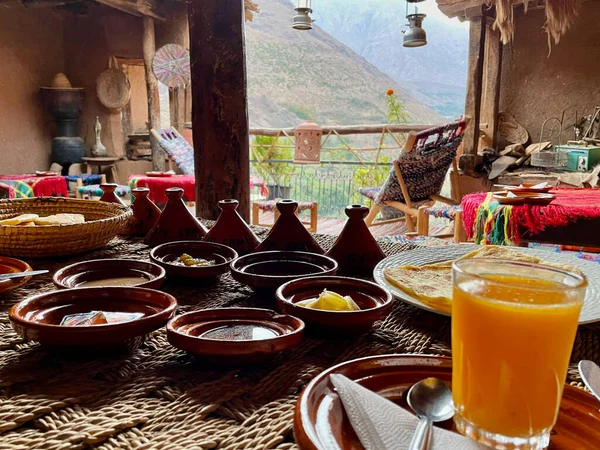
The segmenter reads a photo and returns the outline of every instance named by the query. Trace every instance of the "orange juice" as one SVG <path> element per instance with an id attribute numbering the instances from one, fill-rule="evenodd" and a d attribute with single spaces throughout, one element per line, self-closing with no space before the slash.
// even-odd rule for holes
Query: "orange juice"
<path id="1" fill-rule="evenodd" d="M 486 433 L 510 437 L 528 438 L 545 433 L 549 438 L 549 432 L 556 420 L 585 291 L 585 281 L 578 277 L 584 288 L 570 288 L 559 281 L 566 273 L 557 271 L 559 275 L 555 280 L 538 277 L 516 263 L 517 267 L 502 274 L 469 276 L 455 272 L 452 311 L 453 395 L 457 411 L 457 426 L 460 420 Z"/>

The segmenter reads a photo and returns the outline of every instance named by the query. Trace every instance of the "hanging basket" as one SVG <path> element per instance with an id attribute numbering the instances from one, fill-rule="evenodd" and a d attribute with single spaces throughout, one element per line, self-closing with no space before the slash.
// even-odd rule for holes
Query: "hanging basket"
<path id="1" fill-rule="evenodd" d="M 103 105 L 110 109 L 117 110 L 126 106 L 130 102 L 131 86 L 127 76 L 122 70 L 118 68 L 118 62 L 113 56 L 109 60 L 109 69 L 105 70 L 98 78 L 96 82 L 96 89 L 98 98 Z"/>

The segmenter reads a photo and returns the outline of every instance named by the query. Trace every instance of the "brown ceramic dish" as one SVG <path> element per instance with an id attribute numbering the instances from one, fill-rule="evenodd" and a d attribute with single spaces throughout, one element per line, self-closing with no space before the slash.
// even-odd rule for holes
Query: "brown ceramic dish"
<path id="1" fill-rule="evenodd" d="M 266 252 L 254 253 L 240 257 L 231 263 L 232 278 L 255 289 L 263 289 L 275 291 L 280 286 L 289 281 L 307 276 L 326 275 L 333 275 L 337 271 L 338 265 L 336 261 L 329 257 L 314 253 L 290 251 L 270 251 Z"/>
<path id="2" fill-rule="evenodd" d="M 23 261 L 17 259 L 0 256 L 0 274 L 27 272 L 32 271 L 31 266 Z M 25 278 L 20 278 L 8 280 L 0 280 L 0 294 L 18 287 L 21 286 L 29 281 L 32 277 L 23 277 Z"/>
<path id="3" fill-rule="evenodd" d="M 527 192 L 530 193 L 547 193 L 555 187 L 551 186 L 547 186 L 543 188 L 534 188 L 535 184 L 523 184 L 522 186 L 516 185 L 495 185 L 495 187 L 502 187 L 505 191 L 509 191 L 515 193 Z"/>
<path id="4" fill-rule="evenodd" d="M 340 373 L 410 411 L 405 398 L 408 390 L 413 384 L 427 377 L 438 377 L 451 386 L 452 367 L 450 358 L 442 357 L 407 355 L 386 355 L 361 358 L 343 363 L 326 370 L 310 382 L 304 390 L 297 403 L 294 420 L 294 433 L 301 450 L 326 450 L 332 448 L 343 450 L 359 450 L 363 449 L 350 423 L 338 396 L 329 380 L 330 373 Z M 597 400 L 581 389 L 566 385 L 564 391 L 557 422 L 552 432 L 550 448 L 554 450 L 567 450 L 600 448 L 600 413 Z M 452 429 L 454 423 L 450 420 L 438 424 L 447 429 Z"/>
<path id="5" fill-rule="evenodd" d="M 499 203 L 505 205 L 524 205 L 526 204 L 543 206 L 550 204 L 555 197 L 554 195 L 545 193 L 523 192 L 515 192 L 516 197 L 509 197 L 507 191 L 502 193 L 494 193 L 493 198 Z"/>
<path id="6" fill-rule="evenodd" d="M 16 332 L 25 339 L 38 342 L 48 346 L 75 349 L 92 349 L 99 350 L 130 347 L 141 341 L 145 335 L 165 325 L 173 315 L 177 306 L 176 299 L 170 295 L 159 291 L 136 287 L 97 287 L 54 291 L 31 297 L 13 306 L 10 311 L 9 317 Z M 77 327 L 60 326 L 62 319 L 67 315 L 91 312 L 92 311 L 115 312 L 133 312 L 144 313 L 143 317 L 129 322 Z"/>
<path id="7" fill-rule="evenodd" d="M 102 260 L 91 260 L 73 264 L 59 269 L 54 275 L 53 280 L 56 286 L 60 288 L 95 287 L 105 287 L 110 286 L 122 287 L 133 286 L 157 289 L 163 284 L 166 276 L 165 270 L 157 264 L 129 259 L 104 259 Z"/>
<path id="8" fill-rule="evenodd" d="M 167 325 L 167 338 L 172 345 L 189 353 L 227 364 L 240 364 L 260 362 L 299 344 L 303 337 L 304 323 L 295 317 L 279 314 L 272 310 L 249 308 L 223 308 L 197 311 L 174 317 Z"/>
<path id="9" fill-rule="evenodd" d="M 215 280 L 229 271 L 231 261 L 238 257 L 237 252 L 231 248 L 221 244 L 199 241 L 181 241 L 163 244 L 156 247 L 151 251 L 150 256 L 151 260 L 164 268 L 169 276 L 173 276 L 198 279 L 211 280 Z M 214 260 L 215 264 L 211 266 L 180 266 L 168 263 L 173 261 L 185 253 L 195 258 L 202 258 L 208 260 Z"/>
<path id="10" fill-rule="evenodd" d="M 277 307 L 279 311 L 302 319 L 308 327 L 331 335 L 359 333 L 369 330 L 376 321 L 384 319 L 391 311 L 393 306 L 391 294 L 381 287 L 374 283 L 358 279 L 341 277 L 309 277 L 295 280 L 285 283 L 276 290 Z M 297 306 L 296 302 L 318 297 L 324 289 L 337 293 L 343 296 L 349 295 L 361 309 L 357 311 L 332 311 L 313 309 Z"/>

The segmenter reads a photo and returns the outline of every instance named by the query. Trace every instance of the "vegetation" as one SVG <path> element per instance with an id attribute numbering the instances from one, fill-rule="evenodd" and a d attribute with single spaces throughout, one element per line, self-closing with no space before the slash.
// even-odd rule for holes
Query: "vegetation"
<path id="1" fill-rule="evenodd" d="M 405 108 L 404 104 L 399 100 L 393 89 L 388 89 L 386 92 L 386 103 L 388 110 L 387 119 L 389 123 L 408 123 L 409 115 Z"/>
<path id="2" fill-rule="evenodd" d="M 271 183 L 281 186 L 289 185 L 290 179 L 295 172 L 295 166 L 288 163 L 284 163 L 264 162 L 279 160 L 288 161 L 293 158 L 293 150 L 290 148 L 283 148 L 275 147 L 275 145 L 284 146 L 290 146 L 291 142 L 287 139 L 283 140 L 270 136 L 256 136 L 252 143 L 252 157 L 258 162 L 252 165 L 260 177 L 270 184 Z"/>

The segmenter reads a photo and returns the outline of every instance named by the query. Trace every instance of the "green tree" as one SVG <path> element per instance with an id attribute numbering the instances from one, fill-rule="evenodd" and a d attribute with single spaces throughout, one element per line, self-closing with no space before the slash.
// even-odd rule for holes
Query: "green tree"
<path id="1" fill-rule="evenodd" d="M 281 162 L 264 162 L 279 160 L 285 161 L 293 159 L 293 152 L 291 148 L 280 148 L 279 145 L 287 146 L 291 145 L 289 139 L 279 142 L 279 138 L 272 136 L 255 136 L 252 145 L 252 156 L 257 162 L 253 165 L 260 177 L 264 179 L 268 183 L 272 181 L 276 184 L 282 186 L 291 179 L 290 178 L 295 172 L 295 168 L 292 164 Z"/>

